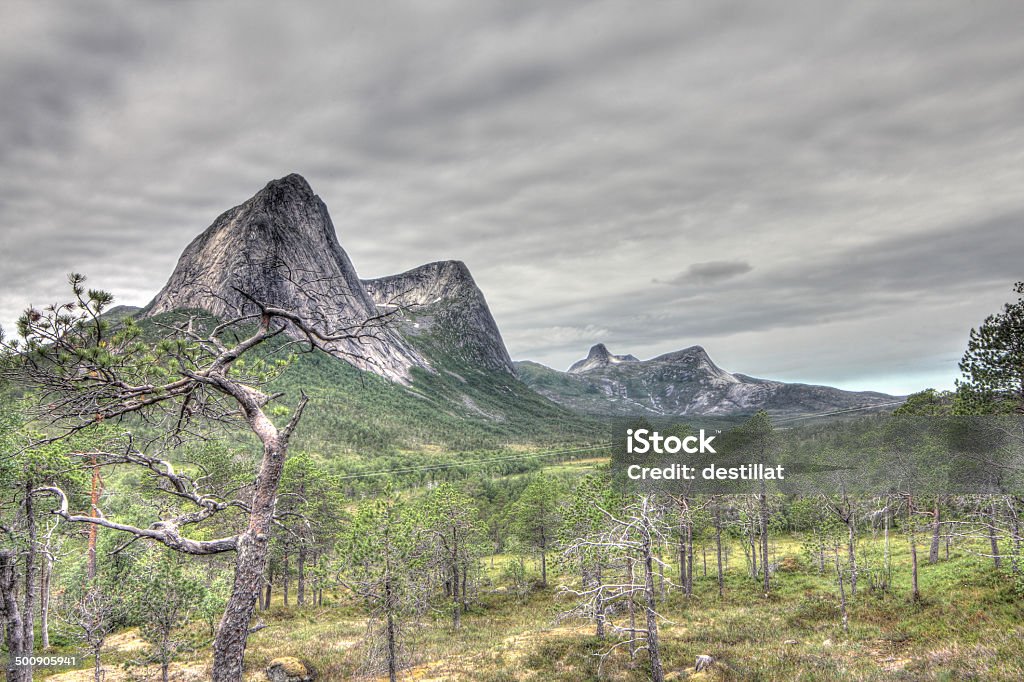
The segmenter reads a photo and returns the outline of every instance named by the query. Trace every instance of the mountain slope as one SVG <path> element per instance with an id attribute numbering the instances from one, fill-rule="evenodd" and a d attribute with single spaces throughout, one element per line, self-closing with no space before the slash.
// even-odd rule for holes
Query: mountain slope
<path id="1" fill-rule="evenodd" d="M 798 414 L 821 413 L 861 407 L 874 407 L 897 402 L 898 398 L 875 392 L 850 392 L 824 386 L 785 383 L 730 373 L 715 365 L 702 347 L 695 346 L 644 361 L 637 360 L 631 356 L 613 356 L 600 344 L 592 348 L 586 359 L 575 363 L 566 374 L 535 363 L 517 363 L 518 374 L 528 386 L 557 403 L 589 414 L 668 416 L 723 416 L 747 414 L 763 409 L 780 416 Z"/>
<path id="2" fill-rule="evenodd" d="M 406 337 L 431 337 L 449 352 L 465 362 L 485 369 L 515 374 L 514 367 L 483 294 L 477 286 L 465 264 L 460 261 L 441 261 L 423 265 L 401 274 L 361 282 L 381 312 L 401 310 L 403 321 L 400 328 Z"/>

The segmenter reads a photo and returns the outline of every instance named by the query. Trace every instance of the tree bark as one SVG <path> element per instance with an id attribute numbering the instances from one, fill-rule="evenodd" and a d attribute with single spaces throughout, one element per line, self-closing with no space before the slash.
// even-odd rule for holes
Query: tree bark
<path id="1" fill-rule="evenodd" d="M 300 538 L 300 543 L 297 560 L 297 582 L 296 603 L 300 607 L 305 605 L 305 576 L 306 548 L 304 540 Z"/>
<path id="2" fill-rule="evenodd" d="M 632 593 L 629 592 L 627 601 L 629 618 L 630 632 L 630 638 L 628 646 L 631 661 L 635 660 L 637 648 L 635 643 L 636 623 L 636 618 L 635 601 Z M 626 559 L 627 567 L 627 584 L 634 585 L 635 581 L 634 560 L 631 556 Z"/>
<path id="3" fill-rule="evenodd" d="M 716 507 L 715 522 L 716 550 L 717 558 L 717 570 L 718 592 L 720 598 L 724 596 L 724 582 L 723 559 L 722 534 L 722 530 L 720 513 Z"/>
<path id="4" fill-rule="evenodd" d="M 9 653 L 5 679 L 9 682 L 31 682 L 32 672 L 31 668 L 26 666 L 15 668 L 13 664 L 15 657 L 25 655 L 23 620 L 17 597 L 17 554 L 10 550 L 1 550 L 0 555 L 0 613 L 6 627 L 6 640 Z"/>
<path id="5" fill-rule="evenodd" d="M 36 568 L 38 549 L 37 526 L 36 522 L 32 492 L 34 486 L 31 481 L 26 482 L 24 511 L 26 516 L 27 544 L 24 579 L 25 583 L 24 605 L 22 610 L 23 642 L 25 655 L 31 656 L 34 652 L 34 623 L 37 586 Z"/>
<path id="6" fill-rule="evenodd" d="M 286 457 L 290 428 L 279 431 L 257 405 L 242 402 L 252 429 L 261 439 L 264 445 L 261 466 L 256 480 L 247 529 L 239 536 L 237 544 L 236 567 L 232 591 L 220 623 L 214 644 L 213 682 L 241 682 L 249 627 L 266 569 L 270 531 L 275 508 L 277 493 Z M 293 426 L 301 414 L 300 406 L 288 427 Z"/>
<path id="7" fill-rule="evenodd" d="M 290 570 L 290 566 L 289 562 L 290 558 L 288 554 L 285 553 L 283 563 L 283 602 L 286 607 L 289 605 Z"/>
<path id="8" fill-rule="evenodd" d="M 652 546 L 652 538 L 650 532 L 650 528 L 645 525 L 643 537 L 644 566 L 645 576 L 645 592 L 646 604 L 645 615 L 647 634 L 646 642 L 651 666 L 651 682 L 664 682 L 664 672 L 660 655 L 659 636 L 657 619 Z"/>
<path id="9" fill-rule="evenodd" d="M 768 529 L 768 512 L 766 488 L 766 483 L 762 480 L 760 484 L 761 489 L 759 494 L 761 546 L 763 581 L 763 590 L 765 595 L 768 595 L 770 591 L 770 565 L 768 553 L 769 548 Z"/>
<path id="10" fill-rule="evenodd" d="M 842 623 L 844 632 L 848 632 L 848 614 L 844 583 L 839 557 L 838 547 L 836 547 L 835 556 L 835 566 L 840 594 L 841 600 L 841 607 Z"/>
<path id="11" fill-rule="evenodd" d="M 847 522 L 848 533 L 847 544 L 850 572 L 851 597 L 855 597 L 857 588 L 858 572 L 856 560 L 856 517 L 851 506 Z"/>
<path id="12" fill-rule="evenodd" d="M 605 628 L 606 618 L 604 602 L 599 589 L 595 597 L 595 608 L 596 636 L 600 639 L 604 639 L 606 635 Z M 603 579 L 600 561 L 597 561 L 594 568 L 594 584 L 596 588 L 600 588 Z"/>
<path id="13" fill-rule="evenodd" d="M 40 580 L 40 615 L 41 645 L 43 650 L 49 649 L 50 645 L 48 620 L 49 620 L 50 586 L 54 559 L 51 554 L 46 553 L 43 559 Z"/>
<path id="14" fill-rule="evenodd" d="M 918 575 L 918 561 L 916 539 L 916 535 L 914 529 L 913 506 L 912 498 L 908 498 L 907 509 L 907 517 L 911 560 L 912 576 L 912 599 L 917 602 L 920 598 Z"/>
<path id="15" fill-rule="evenodd" d="M 934 564 L 938 562 L 939 558 L 939 553 L 941 534 L 940 504 L 937 496 L 933 508 L 932 536 L 929 553 L 929 563 Z"/>
<path id="16" fill-rule="evenodd" d="M 990 506 L 990 515 L 988 525 L 988 531 L 990 546 L 995 568 L 998 569 L 1001 567 L 1001 558 L 999 551 L 998 537 L 996 533 L 997 523 L 997 515 L 996 506 L 993 501 Z"/>

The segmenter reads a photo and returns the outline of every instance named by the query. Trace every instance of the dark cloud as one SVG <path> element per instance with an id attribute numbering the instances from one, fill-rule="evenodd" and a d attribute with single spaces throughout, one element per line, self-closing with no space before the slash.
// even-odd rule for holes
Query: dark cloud
<path id="1" fill-rule="evenodd" d="M 679 286 L 692 285 L 704 286 L 716 283 L 748 273 L 753 269 L 751 265 L 745 261 L 707 261 L 709 262 L 693 263 L 683 272 L 665 283 Z M 654 279 L 655 284 L 661 281 Z"/>
<path id="2" fill-rule="evenodd" d="M 896 390 L 952 381 L 968 329 L 1001 304 L 1020 272 L 1013 256 L 1021 251 L 1024 117 L 1024 44 L 1019 39 L 1024 7 L 1015 2 L 787 3 L 785 11 L 756 2 L 685 5 L 575 2 L 461 2 L 324 5 L 313 11 L 267 2 L 146 4 L 112 0 L 84 5 L 8 1 L 0 25 L 0 316 L 7 327 L 20 308 L 57 299 L 65 272 L 80 270 L 127 303 L 142 304 L 161 287 L 183 247 L 225 209 L 244 200 L 273 177 L 302 172 L 329 205 L 340 237 L 363 276 L 383 275 L 441 258 L 464 259 L 487 295 L 513 355 L 564 367 L 602 339 L 617 352 L 652 355 L 700 342 L 727 368 L 752 374 Z"/>

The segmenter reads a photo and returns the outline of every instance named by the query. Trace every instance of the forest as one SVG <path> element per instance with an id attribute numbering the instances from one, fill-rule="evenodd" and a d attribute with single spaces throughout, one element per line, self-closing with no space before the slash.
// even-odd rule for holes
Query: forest
<path id="1" fill-rule="evenodd" d="M 914 393 L 895 412 L 777 424 L 763 411 L 729 423 L 694 420 L 657 426 L 681 438 L 713 428 L 718 459 L 785 465 L 792 482 L 748 481 L 727 486 L 639 485 L 624 480 L 624 428 L 651 424 L 552 412 L 524 390 L 520 416 L 485 428 L 375 383 L 318 351 L 337 337 L 284 310 L 253 300 L 253 310 L 227 321 L 189 313 L 143 322 L 105 316 L 113 297 L 72 274 L 68 303 L 25 312 L 13 338 L 3 338 L 0 458 L 0 611 L 7 680 L 491 680 L 1010 680 L 1024 678 L 1024 488 L 1024 282 L 1014 286 L 1019 297 L 971 329 L 956 390 Z"/>

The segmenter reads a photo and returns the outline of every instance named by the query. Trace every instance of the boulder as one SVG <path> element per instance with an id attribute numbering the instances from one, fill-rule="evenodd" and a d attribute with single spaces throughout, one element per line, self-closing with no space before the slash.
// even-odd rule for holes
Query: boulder
<path id="1" fill-rule="evenodd" d="M 316 678 L 313 668 L 294 657 L 281 657 L 271 661 L 266 670 L 266 674 L 269 682 L 313 682 Z"/>

